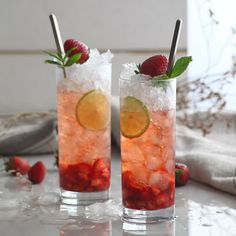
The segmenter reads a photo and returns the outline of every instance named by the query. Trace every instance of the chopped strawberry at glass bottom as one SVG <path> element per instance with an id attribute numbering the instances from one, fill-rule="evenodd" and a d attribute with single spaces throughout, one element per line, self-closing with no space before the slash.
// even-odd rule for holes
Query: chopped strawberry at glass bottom
<path id="1" fill-rule="evenodd" d="M 102 159 L 97 159 L 94 163 L 90 164 L 86 163 L 79 162 L 81 163 L 67 165 L 65 164 L 60 164 L 59 168 L 60 182 L 60 186 L 65 190 L 79 192 L 92 192 L 103 191 L 108 189 L 110 185 L 110 164 L 105 161 Z"/>
<path id="2" fill-rule="evenodd" d="M 135 179 L 134 174 L 130 171 L 125 171 L 122 175 L 122 184 L 123 188 L 122 192 L 123 194 L 123 205 L 128 208 L 132 209 L 143 210 L 156 210 L 164 208 L 167 208 L 173 205 L 174 203 L 175 188 L 174 179 L 169 178 L 168 183 L 168 188 L 163 191 L 159 189 L 158 190 L 158 186 L 150 186 L 146 184 L 139 182 Z"/>

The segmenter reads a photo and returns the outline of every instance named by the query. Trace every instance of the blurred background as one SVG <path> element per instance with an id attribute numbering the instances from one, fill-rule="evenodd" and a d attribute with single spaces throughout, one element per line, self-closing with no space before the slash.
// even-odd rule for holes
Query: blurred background
<path id="1" fill-rule="evenodd" d="M 123 0 L 118 1 L 114 0 L 101 0 L 97 1 L 91 0 L 80 0 L 60 1 L 54 0 L 48 1 L 44 0 L 34 1 L 27 0 L 17 1 L 9 0 L 7 1 L 1 0 L 0 17 L 0 26 L 1 30 L 0 43 L 0 114 L 30 111 L 44 111 L 50 109 L 55 109 L 56 101 L 56 89 L 55 67 L 43 63 L 48 57 L 43 51 L 56 49 L 49 18 L 49 13 L 54 13 L 57 17 L 60 27 L 63 41 L 69 38 L 74 38 L 84 42 L 91 48 L 97 48 L 102 51 L 109 49 L 113 52 L 114 56 L 113 62 L 112 91 L 113 95 L 118 95 L 118 84 L 119 75 L 123 63 L 132 62 L 140 62 L 152 55 L 157 53 L 168 54 L 176 18 L 182 17 L 184 24 L 179 46 L 179 53 L 185 54 L 187 45 L 186 34 L 187 29 L 186 25 L 187 21 L 187 2 L 184 0 L 154 0 L 142 1 L 131 0 L 127 1 Z"/>
<path id="2" fill-rule="evenodd" d="M 195 91 L 189 92 L 186 88 L 189 84 L 179 85 L 185 89 L 180 95 L 178 109 L 196 108 L 200 110 L 204 107 L 207 109 L 221 97 L 227 97 L 227 107 L 224 99 L 218 104 L 231 111 L 236 109 L 235 82 L 233 83 L 235 60 L 234 55 L 236 51 L 235 22 L 233 10 L 236 4 L 234 0 L 228 0 L 226 4 L 217 0 L 142 0 L 138 1 L 134 0 L 101 0 L 97 1 L 91 0 L 84 1 L 72 0 L 68 2 L 52 0 L 51 1 L 41 0 L 34 2 L 27 0 L 16 1 L 10 0 L 6 1 L 1 0 L 0 17 L 1 34 L 0 39 L 0 114 L 10 114 L 18 112 L 26 112 L 43 111 L 56 108 L 56 92 L 55 67 L 44 64 L 44 60 L 48 58 L 44 51 L 56 49 L 48 15 L 53 12 L 57 17 L 60 25 L 63 41 L 69 38 L 73 38 L 83 41 L 91 48 L 98 48 L 101 52 L 109 48 L 115 55 L 113 62 L 112 91 L 113 95 L 118 95 L 118 79 L 123 63 L 132 62 L 139 63 L 153 54 L 163 54 L 168 55 L 176 18 L 183 18 L 183 24 L 177 57 L 187 54 L 193 56 L 193 62 L 189 69 L 187 81 L 200 79 L 207 83 L 209 78 L 216 81 L 211 84 L 212 91 L 205 88 L 205 98 L 200 98 L 199 84 L 195 83 Z M 220 94 L 213 95 L 221 90 Z M 187 104 L 184 98 L 188 98 Z"/>

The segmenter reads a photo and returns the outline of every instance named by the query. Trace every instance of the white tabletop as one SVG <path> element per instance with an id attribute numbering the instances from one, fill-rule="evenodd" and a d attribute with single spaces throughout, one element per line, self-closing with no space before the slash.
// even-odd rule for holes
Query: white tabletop
<path id="1" fill-rule="evenodd" d="M 95 205 L 85 209 L 84 207 L 72 208 L 60 204 L 58 191 L 59 191 L 57 170 L 53 165 L 54 159 L 52 155 L 44 156 L 36 156 L 28 158 L 33 164 L 38 159 L 42 160 L 47 164 L 48 168 L 46 179 L 43 184 L 30 186 L 25 180 L 10 176 L 4 173 L 0 173 L 0 236 L 61 236 L 94 235 L 98 236 L 123 235 L 155 235 L 182 236 L 189 235 L 193 236 L 198 235 L 231 236 L 236 235 L 236 197 L 232 195 L 218 191 L 210 187 L 191 181 L 185 186 L 176 189 L 176 217 L 175 221 L 156 224 L 138 225 L 123 223 L 121 219 L 121 198 L 120 167 L 119 154 L 117 150 L 114 150 L 112 156 L 112 177 L 111 198 L 110 202 Z"/>

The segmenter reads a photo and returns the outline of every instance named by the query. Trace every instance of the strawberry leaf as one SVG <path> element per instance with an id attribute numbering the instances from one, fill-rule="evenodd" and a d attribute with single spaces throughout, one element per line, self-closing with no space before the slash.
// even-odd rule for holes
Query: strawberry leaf
<path id="1" fill-rule="evenodd" d="M 64 66 L 68 67 L 69 66 L 73 65 L 75 63 L 80 59 L 82 54 L 81 53 L 77 53 L 79 54 L 76 54 L 70 57 L 69 58 L 65 64 Z"/>
<path id="2" fill-rule="evenodd" d="M 175 173 L 178 175 L 181 175 L 183 172 L 183 170 L 181 169 L 175 169 Z"/>
<path id="3" fill-rule="evenodd" d="M 182 57 L 178 59 L 173 67 L 173 68 L 169 76 L 170 78 L 174 78 L 180 75 L 185 71 L 192 60 L 192 57 L 190 56 L 186 57 Z"/>

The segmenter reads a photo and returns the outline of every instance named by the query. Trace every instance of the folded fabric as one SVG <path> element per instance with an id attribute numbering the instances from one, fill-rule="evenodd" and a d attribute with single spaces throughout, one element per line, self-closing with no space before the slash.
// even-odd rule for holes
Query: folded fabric
<path id="1" fill-rule="evenodd" d="M 221 120 L 232 118 L 232 123 L 230 128 L 228 127 L 221 121 L 216 122 L 210 135 L 203 137 L 203 136 L 200 130 L 190 129 L 183 125 L 177 123 L 176 130 L 176 160 L 180 162 L 185 163 L 189 166 L 191 178 L 195 180 L 212 186 L 223 191 L 233 194 L 236 194 L 236 124 L 236 114 L 226 113 L 221 113 Z M 118 145 L 120 144 L 119 115 L 119 98 L 113 98 L 112 103 L 112 133 Z"/>
<path id="2" fill-rule="evenodd" d="M 210 136 L 203 137 L 201 132 L 194 130 L 192 130 L 182 125 L 177 124 L 176 131 L 176 157 L 177 161 L 184 163 L 188 165 L 190 169 L 190 174 L 191 178 L 197 181 L 205 183 L 210 185 L 221 190 L 234 194 L 236 194 L 236 134 L 235 129 L 225 129 L 223 132 L 217 131 L 218 137 L 215 139 L 216 134 L 213 128 L 212 132 L 213 132 Z M 234 137 L 232 140 L 232 135 Z"/>
<path id="3" fill-rule="evenodd" d="M 57 148 L 55 129 L 55 113 L 22 113 L 22 114 L 3 116 L 0 117 L 0 155 L 6 156 L 11 155 L 34 154 L 44 154 L 54 152 Z"/>

